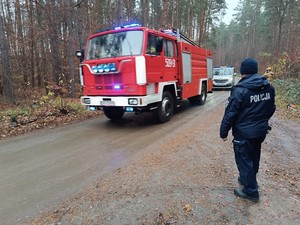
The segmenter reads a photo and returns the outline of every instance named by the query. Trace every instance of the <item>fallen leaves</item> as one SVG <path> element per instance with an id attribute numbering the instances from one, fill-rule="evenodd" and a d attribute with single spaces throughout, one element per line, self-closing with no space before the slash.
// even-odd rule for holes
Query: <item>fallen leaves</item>
<path id="1" fill-rule="evenodd" d="M 189 204 L 185 204 L 183 208 L 184 210 L 184 211 L 188 212 L 192 211 L 192 209 L 190 205 Z"/>
<path id="2" fill-rule="evenodd" d="M 78 121 L 89 118 L 95 117 L 102 113 L 101 111 L 97 111 L 91 112 L 83 110 L 79 102 L 74 103 L 74 100 L 70 100 L 70 105 L 67 100 L 63 100 L 65 101 L 64 105 L 44 104 L 37 107 L 30 108 L 26 107 L 26 113 L 18 113 L 25 111 L 18 108 L 14 110 L 6 109 L 8 110 L 3 109 L 2 114 L 6 111 L 11 113 L 0 117 L 0 140 L 11 136 L 14 136 L 31 132 L 45 128 L 55 127 Z"/>

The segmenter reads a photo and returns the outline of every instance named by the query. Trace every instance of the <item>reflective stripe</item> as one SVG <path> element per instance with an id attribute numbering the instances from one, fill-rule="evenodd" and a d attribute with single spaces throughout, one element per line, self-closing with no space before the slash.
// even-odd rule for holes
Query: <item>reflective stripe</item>
<path id="1" fill-rule="evenodd" d="M 138 56 L 135 58 L 136 80 L 138 85 L 142 85 L 146 84 L 146 64 L 145 57 L 143 56 Z"/>

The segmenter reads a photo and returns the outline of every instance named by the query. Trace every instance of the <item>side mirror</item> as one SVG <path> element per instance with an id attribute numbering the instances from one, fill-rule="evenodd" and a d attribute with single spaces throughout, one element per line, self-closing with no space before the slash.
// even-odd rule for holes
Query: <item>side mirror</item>
<path id="1" fill-rule="evenodd" d="M 163 38 L 158 38 L 157 40 L 156 47 L 156 51 L 157 53 L 161 53 L 162 52 L 163 44 Z"/>
<path id="2" fill-rule="evenodd" d="M 82 62 L 84 58 L 84 50 L 78 50 L 77 52 L 76 50 L 76 55 L 80 60 L 80 62 Z"/>

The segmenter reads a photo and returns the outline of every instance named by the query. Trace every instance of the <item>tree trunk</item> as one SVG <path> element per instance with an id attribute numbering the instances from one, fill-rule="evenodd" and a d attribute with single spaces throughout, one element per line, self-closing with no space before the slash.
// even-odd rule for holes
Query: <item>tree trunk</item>
<path id="1" fill-rule="evenodd" d="M 23 22 L 21 18 L 22 17 L 21 13 L 20 4 L 19 0 L 16 0 L 15 3 L 15 12 L 17 32 L 17 43 L 19 51 L 17 54 L 18 60 L 19 61 L 18 63 L 20 67 L 18 71 L 17 71 L 21 76 L 22 74 L 24 84 L 23 85 L 24 88 L 27 88 L 29 80 L 28 78 L 26 64 L 27 58 L 25 54 L 25 44 L 23 30 Z"/>
<path id="2" fill-rule="evenodd" d="M 50 1 L 50 3 L 46 2 L 47 7 L 49 10 L 50 15 L 49 20 L 49 24 L 48 25 L 50 28 L 48 33 L 49 37 L 51 53 L 50 55 L 52 67 L 52 77 L 53 81 L 56 85 L 60 85 L 61 77 L 62 73 L 61 64 L 61 60 L 60 55 L 61 57 L 60 50 L 61 50 L 60 45 L 61 38 L 59 38 L 61 35 L 60 19 L 61 19 L 60 11 L 56 6 L 55 1 Z"/>
<path id="3" fill-rule="evenodd" d="M 185 29 L 187 37 L 190 37 L 190 33 L 191 19 L 191 0 L 188 0 L 187 3 L 187 17 L 185 25 Z"/>
<path id="4" fill-rule="evenodd" d="M 182 30 L 182 0 L 177 0 L 177 28 L 181 30 Z"/>
<path id="5" fill-rule="evenodd" d="M 141 0 L 141 4 L 142 18 L 142 25 L 147 27 L 149 24 L 149 0 Z"/>
<path id="6" fill-rule="evenodd" d="M 35 28 L 33 20 L 33 13 L 34 15 L 33 8 L 33 3 L 31 0 L 28 4 L 28 1 L 26 1 L 27 6 L 29 13 L 28 11 L 29 17 L 29 27 L 30 35 L 29 33 L 30 41 L 29 39 L 30 45 L 30 50 L 29 48 L 30 54 L 30 67 L 31 85 L 33 87 L 35 87 L 35 62 L 37 61 L 35 57 L 35 52 L 37 48 L 36 46 L 36 42 L 34 38 L 35 36 Z M 29 3 L 29 8 L 28 6 Z"/>
<path id="7" fill-rule="evenodd" d="M 9 46 L 8 41 L 5 35 L 4 24 L 3 18 L 0 14 L 0 50 L 2 62 L 3 70 L 2 68 L 3 74 L 3 95 L 4 99 L 8 101 L 10 103 L 15 104 L 15 97 L 13 85 L 13 80 L 11 74 L 10 68 L 9 51 Z"/>
<path id="8" fill-rule="evenodd" d="M 123 0 L 118 0 L 117 7 L 117 18 L 116 25 L 119 25 L 120 26 L 124 24 L 124 12 L 123 14 L 124 5 Z"/>
<path id="9" fill-rule="evenodd" d="M 171 26 L 174 27 L 174 23 L 175 9 L 175 5 L 174 0 L 171 0 Z M 177 12 L 177 9 L 176 10 Z"/>
<path id="10" fill-rule="evenodd" d="M 168 7 L 168 0 L 163 0 L 163 8 L 162 12 L 163 10 L 162 22 L 161 27 L 162 25 L 162 29 L 167 29 L 168 27 L 167 17 Z"/>
<path id="11" fill-rule="evenodd" d="M 75 81 L 74 70 L 75 70 L 74 59 L 73 59 L 75 54 L 74 47 L 74 34 L 75 34 L 73 25 L 74 15 L 74 10 L 72 7 L 72 1 L 70 0 L 69 12 L 68 15 L 67 20 L 67 24 L 69 36 L 68 46 L 69 58 L 69 76 L 71 87 L 71 97 L 75 97 L 76 95 Z"/>

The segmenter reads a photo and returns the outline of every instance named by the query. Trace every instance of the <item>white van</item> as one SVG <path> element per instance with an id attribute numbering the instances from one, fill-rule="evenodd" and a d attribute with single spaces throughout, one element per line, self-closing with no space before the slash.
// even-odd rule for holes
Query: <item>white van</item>
<path id="1" fill-rule="evenodd" d="M 234 86 L 235 82 L 235 77 L 236 73 L 234 71 L 234 67 L 217 67 L 213 68 L 213 89 L 230 89 Z"/>

